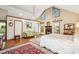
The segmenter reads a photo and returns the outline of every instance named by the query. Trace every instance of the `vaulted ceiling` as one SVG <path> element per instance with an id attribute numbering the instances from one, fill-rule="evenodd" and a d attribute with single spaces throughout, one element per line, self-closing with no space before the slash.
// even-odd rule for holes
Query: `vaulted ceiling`
<path id="1" fill-rule="evenodd" d="M 29 18 L 32 19 L 33 17 L 36 18 L 40 16 L 44 10 L 48 8 L 53 7 L 53 5 L 0 5 L 0 8 L 3 9 L 7 10 L 9 15 L 18 16 L 25 18 Z M 75 13 L 79 14 L 79 6 L 77 5 L 54 5 L 55 7 L 67 10 L 71 11 Z"/>
<path id="2" fill-rule="evenodd" d="M 28 12 L 34 16 L 35 17 L 39 17 L 45 9 L 50 8 L 48 7 L 52 7 L 49 5 L 9 5 L 12 7 L 23 10 L 23 11 Z"/>

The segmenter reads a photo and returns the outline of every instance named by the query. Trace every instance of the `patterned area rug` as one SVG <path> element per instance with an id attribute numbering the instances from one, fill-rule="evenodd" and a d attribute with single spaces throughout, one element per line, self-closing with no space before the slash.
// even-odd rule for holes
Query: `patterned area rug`
<path id="1" fill-rule="evenodd" d="M 8 51 L 1 53 L 4 54 L 43 54 L 45 53 L 41 50 L 37 48 L 31 44 L 28 44 L 26 45 L 12 49 Z"/>

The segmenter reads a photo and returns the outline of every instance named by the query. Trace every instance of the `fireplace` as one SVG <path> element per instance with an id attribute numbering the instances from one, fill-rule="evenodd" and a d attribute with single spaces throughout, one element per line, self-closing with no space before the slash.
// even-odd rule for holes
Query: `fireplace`
<path id="1" fill-rule="evenodd" d="M 45 34 L 51 34 L 52 32 L 52 26 L 45 26 Z"/>

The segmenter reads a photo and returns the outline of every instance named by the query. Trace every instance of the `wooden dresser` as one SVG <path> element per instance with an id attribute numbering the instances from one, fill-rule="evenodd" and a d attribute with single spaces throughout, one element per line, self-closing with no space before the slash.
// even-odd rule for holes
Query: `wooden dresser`
<path id="1" fill-rule="evenodd" d="M 70 24 L 72 23 L 68 24 L 64 24 L 64 34 L 67 35 L 74 35 L 75 31 L 75 27 L 74 24 Z"/>

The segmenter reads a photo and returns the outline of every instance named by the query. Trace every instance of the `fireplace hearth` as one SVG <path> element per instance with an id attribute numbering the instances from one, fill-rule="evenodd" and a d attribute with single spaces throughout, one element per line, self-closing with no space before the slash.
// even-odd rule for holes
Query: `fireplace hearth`
<path id="1" fill-rule="evenodd" d="M 45 34 L 51 34 L 52 32 L 52 26 L 45 26 Z"/>

